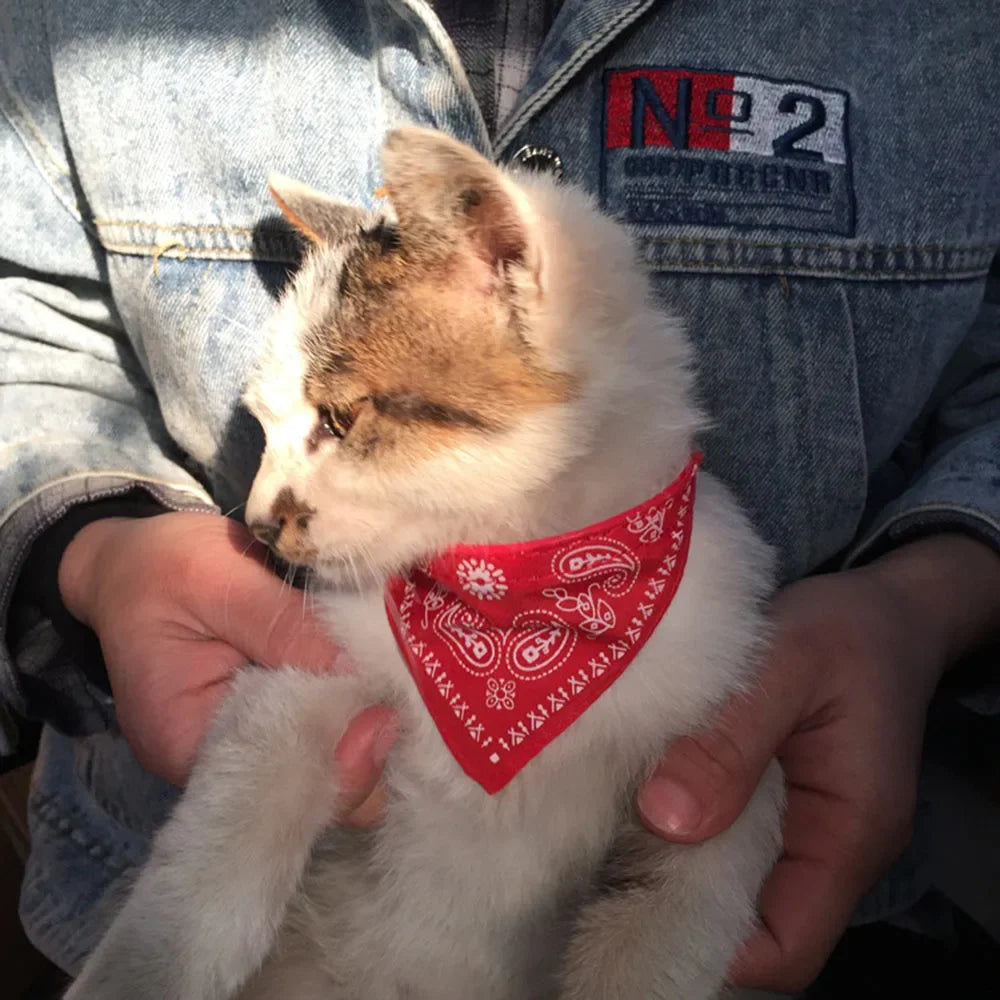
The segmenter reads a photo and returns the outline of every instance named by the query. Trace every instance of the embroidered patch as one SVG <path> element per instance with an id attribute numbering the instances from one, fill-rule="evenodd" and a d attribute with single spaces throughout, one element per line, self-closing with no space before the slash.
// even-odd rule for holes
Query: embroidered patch
<path id="1" fill-rule="evenodd" d="M 604 140 L 601 201 L 609 211 L 631 223 L 796 229 L 854 235 L 854 201 L 847 129 L 849 100 L 845 92 L 804 83 L 738 73 L 654 68 L 630 68 L 605 73 Z"/>

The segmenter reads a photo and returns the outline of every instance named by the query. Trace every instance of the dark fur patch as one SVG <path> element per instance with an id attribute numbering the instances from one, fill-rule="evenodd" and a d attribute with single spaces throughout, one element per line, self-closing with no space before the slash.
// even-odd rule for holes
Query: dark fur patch
<path id="1" fill-rule="evenodd" d="M 535 408 L 568 400 L 575 390 L 572 376 L 546 369 L 537 351 L 521 334 L 522 319 L 511 286 L 461 241 L 448 241 L 446 234 L 418 235 L 389 226 L 356 235 L 339 271 L 328 274 L 332 289 L 328 311 L 308 333 L 304 344 L 308 360 L 304 394 L 312 406 L 353 410 L 368 399 L 342 445 L 359 458 L 395 452 L 409 460 L 453 443 L 455 434 L 479 434 L 507 430 Z"/>
<path id="2" fill-rule="evenodd" d="M 667 849 L 662 841 L 644 828 L 634 827 L 625 830 L 611 848 L 599 873 L 599 891 L 607 893 L 655 893 L 661 890 L 664 877 L 664 861 Z"/>
<path id="3" fill-rule="evenodd" d="M 450 426 L 466 427 L 483 430 L 488 429 L 489 424 L 477 414 L 442 403 L 432 401 L 412 392 L 400 392 L 392 395 L 377 395 L 372 397 L 372 402 L 375 408 L 380 414 L 404 421 L 414 420 Z"/>
<path id="4" fill-rule="evenodd" d="M 305 529 L 309 518 L 316 513 L 315 509 L 297 498 L 290 487 L 284 487 L 277 494 L 272 504 L 272 518 L 278 525 L 293 524 L 301 530 Z"/>

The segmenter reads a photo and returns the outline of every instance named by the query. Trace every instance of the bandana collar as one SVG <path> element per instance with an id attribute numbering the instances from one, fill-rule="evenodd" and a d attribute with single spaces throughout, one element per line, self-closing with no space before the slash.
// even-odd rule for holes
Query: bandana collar
<path id="1" fill-rule="evenodd" d="M 506 545 L 459 545 L 445 551 L 425 565 L 387 583 L 385 601 L 390 626 L 421 695 L 446 744 L 466 773 L 491 794 L 505 786 L 529 761 L 579 717 L 620 676 L 651 635 L 670 605 L 684 572 L 691 531 L 696 472 L 702 456 L 696 453 L 667 489 L 629 511 L 579 531 L 540 540 Z"/>

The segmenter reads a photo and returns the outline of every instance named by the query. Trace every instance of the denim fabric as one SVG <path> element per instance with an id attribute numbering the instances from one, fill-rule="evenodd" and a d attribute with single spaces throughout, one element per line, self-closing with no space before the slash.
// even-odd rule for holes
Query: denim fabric
<path id="1" fill-rule="evenodd" d="M 272 299 L 299 253 L 266 197 L 266 175 L 277 169 L 350 201 L 374 206 L 381 136 L 394 124 L 415 123 L 443 128 L 505 164 L 527 143 L 553 147 L 570 178 L 627 221 L 651 270 L 657 300 L 687 319 L 697 349 L 700 392 L 716 423 L 703 443 L 710 468 L 733 486 L 779 554 L 783 580 L 869 554 L 911 532 L 956 527 L 1000 546 L 1000 290 L 986 280 L 1000 241 L 1000 49 L 994 19 L 980 0 L 812 3 L 789 0 L 565 0 L 511 114 L 491 138 L 451 43 L 428 5 L 417 0 L 133 0 L 40 0 L 32 5 L 0 0 L 0 442 L 0 623 L 5 622 L 11 586 L 33 538 L 65 508 L 138 483 L 175 507 L 213 505 L 226 511 L 244 501 L 258 461 L 261 435 L 238 401 Z M 31 804 L 35 844 L 24 891 L 23 918 L 36 944 L 71 971 L 100 933 L 109 907 L 170 797 L 140 769 L 113 731 L 76 741 L 47 732 Z M 14 659 L 0 631 L 0 682 L 5 700 L 17 705 L 19 671 L 36 669 L 46 646 L 40 630 L 37 647 Z M 878 897 L 901 905 L 907 888 Z"/>

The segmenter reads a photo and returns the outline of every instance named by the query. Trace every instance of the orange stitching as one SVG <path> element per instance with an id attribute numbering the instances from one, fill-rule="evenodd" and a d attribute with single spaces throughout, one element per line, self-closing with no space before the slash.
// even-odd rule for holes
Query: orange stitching
<path id="1" fill-rule="evenodd" d="M 255 230 L 250 228 L 219 226 L 208 226 L 177 224 L 176 225 L 155 223 L 139 220 L 126 220 L 104 219 L 94 218 L 92 223 L 97 226 L 139 226 L 149 229 L 157 229 L 173 231 L 216 232 L 236 233 L 254 236 Z"/>
<path id="2" fill-rule="evenodd" d="M 161 255 L 168 252 L 173 249 L 177 249 L 177 259 L 182 261 L 186 260 L 187 254 L 186 247 L 179 240 L 158 245 L 153 254 L 153 272 L 154 276 L 159 277 L 159 260 Z"/>
<path id="3" fill-rule="evenodd" d="M 20 99 L 9 87 L 4 87 L 13 103 L 14 109 L 40 145 L 44 154 L 60 177 L 70 177 L 69 172 L 57 158 L 53 149 L 37 127 L 30 116 L 28 110 Z"/>
<path id="4" fill-rule="evenodd" d="M 205 255 L 205 259 L 210 259 L 208 255 L 231 256 L 249 260 L 264 260 L 282 262 L 294 262 L 295 258 L 291 255 L 281 257 L 257 253 L 250 250 L 185 245 L 178 242 L 165 244 L 109 243 L 102 242 L 101 246 L 108 252 L 125 254 L 130 253 L 168 257 L 182 260 L 192 256 Z M 174 252 L 174 246 L 181 248 Z"/>

